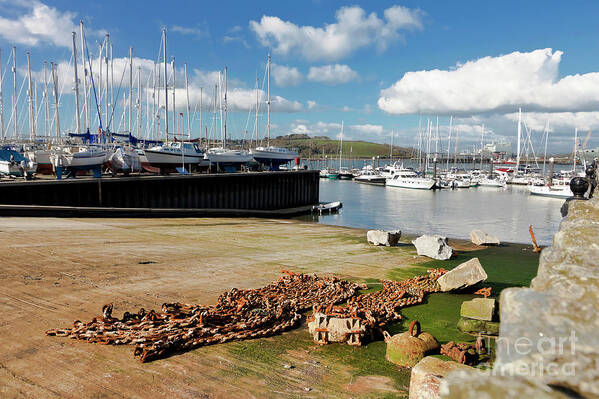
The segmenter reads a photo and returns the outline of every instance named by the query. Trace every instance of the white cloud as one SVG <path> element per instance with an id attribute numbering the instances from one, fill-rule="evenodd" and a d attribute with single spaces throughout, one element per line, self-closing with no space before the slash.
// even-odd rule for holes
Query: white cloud
<path id="1" fill-rule="evenodd" d="M 194 36 L 198 39 L 208 37 L 210 36 L 208 30 L 203 28 L 199 26 L 193 27 L 188 27 L 175 25 L 170 28 L 171 33 L 172 32 L 178 33 L 183 35 Z"/>
<path id="2" fill-rule="evenodd" d="M 297 68 L 273 63 L 271 66 L 271 70 L 274 80 L 275 84 L 281 87 L 293 86 L 297 86 L 301 82 L 303 77 Z"/>
<path id="3" fill-rule="evenodd" d="M 318 105 L 316 101 L 309 100 L 308 99 L 307 104 L 308 109 L 313 109 Z"/>
<path id="4" fill-rule="evenodd" d="M 254 31 L 263 46 L 272 48 L 275 53 L 283 55 L 298 54 L 311 61 L 320 60 L 336 61 L 345 57 L 364 47 L 375 45 L 378 51 L 383 51 L 392 43 L 401 38 L 399 30 L 416 29 L 422 29 L 423 12 L 418 9 L 411 9 L 400 6 L 394 6 L 385 10 L 383 18 L 379 18 L 375 12 L 368 14 L 359 6 L 341 7 L 336 14 L 336 22 L 319 27 L 307 26 L 299 26 L 289 21 L 285 21 L 275 16 L 262 16 L 260 22 L 250 20 L 250 29 Z"/>
<path id="5" fill-rule="evenodd" d="M 310 67 L 307 78 L 311 81 L 332 85 L 348 83 L 348 82 L 359 79 L 359 74 L 346 65 L 335 64 L 333 65 L 327 65 L 319 67 Z"/>
<path id="6" fill-rule="evenodd" d="M 12 18 L 4 16 L 0 16 L 0 35 L 6 40 L 11 43 L 32 46 L 38 46 L 44 44 L 49 44 L 54 46 L 71 48 L 72 44 L 71 32 L 79 30 L 78 24 L 74 22 L 77 16 L 74 12 L 66 11 L 61 11 L 54 7 L 51 7 L 37 0 L 21 0 L 8 3 L 11 8 L 10 11 L 16 17 Z M 88 34 L 94 34 L 94 32 L 88 29 Z"/>
<path id="7" fill-rule="evenodd" d="M 384 111 L 394 114 L 459 114 L 463 115 L 493 112 L 501 113 L 512 112 L 522 106 L 526 111 L 551 112 L 589 111 L 599 107 L 599 73 L 594 72 L 580 75 L 570 75 L 559 79 L 559 66 L 563 52 L 550 49 L 541 49 L 526 53 L 516 52 L 496 57 L 486 57 L 456 65 L 455 69 L 408 72 L 398 81 L 390 87 L 381 91 L 378 105 Z"/>
<path id="8" fill-rule="evenodd" d="M 363 134 L 368 135 L 381 135 L 383 132 L 383 126 L 381 125 L 364 124 L 362 125 L 352 125 L 348 126 L 349 130 L 354 132 Z"/>

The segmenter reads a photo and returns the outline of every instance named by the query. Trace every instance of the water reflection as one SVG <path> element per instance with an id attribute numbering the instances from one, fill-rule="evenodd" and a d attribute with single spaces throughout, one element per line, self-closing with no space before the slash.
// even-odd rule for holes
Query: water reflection
<path id="1" fill-rule="evenodd" d="M 348 181 L 338 181 L 321 179 L 320 188 L 320 202 L 343 201 L 343 208 L 339 213 L 315 218 L 319 223 L 371 229 L 399 229 L 409 234 L 436 233 L 458 238 L 468 238 L 471 230 L 480 229 L 495 235 L 503 242 L 531 243 L 528 228 L 532 224 L 538 242 L 542 245 L 549 245 L 561 219 L 560 208 L 565 200 L 559 199 L 531 196 L 526 187 L 510 186 L 503 188 L 481 187 L 466 189 L 429 191 L 366 185 Z"/>

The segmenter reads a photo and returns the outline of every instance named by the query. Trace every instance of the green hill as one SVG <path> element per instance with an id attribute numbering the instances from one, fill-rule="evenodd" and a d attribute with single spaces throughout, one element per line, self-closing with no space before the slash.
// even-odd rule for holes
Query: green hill
<path id="1" fill-rule="evenodd" d="M 300 134 L 292 134 L 285 136 L 279 136 L 270 140 L 271 145 L 294 149 L 298 150 L 302 158 L 317 158 L 326 156 L 331 157 L 339 157 L 340 144 L 338 140 L 323 136 L 309 137 L 311 136 Z M 356 158 L 388 157 L 390 153 L 390 146 L 387 144 L 382 144 L 363 141 L 343 141 L 343 157 L 347 158 L 351 157 Z M 415 151 L 411 148 L 406 148 L 397 146 L 393 146 L 393 157 L 402 158 L 408 158 L 412 156 Z"/>

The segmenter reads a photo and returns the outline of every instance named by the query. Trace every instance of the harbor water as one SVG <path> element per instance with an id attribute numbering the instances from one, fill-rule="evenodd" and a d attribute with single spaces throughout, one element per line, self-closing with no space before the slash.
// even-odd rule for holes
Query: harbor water
<path id="1" fill-rule="evenodd" d="M 341 201 L 344 205 L 339 213 L 315 217 L 318 223 L 370 229 L 399 229 L 408 234 L 439 234 L 452 238 L 468 239 L 471 230 L 479 229 L 497 236 L 503 242 L 530 243 L 529 225 L 532 225 L 537 241 L 541 245 L 550 245 L 553 235 L 557 230 L 561 219 L 560 208 L 565 200 L 531 195 L 525 186 L 509 186 L 505 188 L 479 187 L 463 189 L 421 190 L 399 188 L 362 184 L 347 180 L 333 180 L 321 179 L 320 186 L 320 202 Z"/>

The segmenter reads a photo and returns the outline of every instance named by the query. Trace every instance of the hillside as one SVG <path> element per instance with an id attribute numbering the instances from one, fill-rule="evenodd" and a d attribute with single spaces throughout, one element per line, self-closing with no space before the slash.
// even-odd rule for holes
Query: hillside
<path id="1" fill-rule="evenodd" d="M 281 147 L 297 149 L 302 158 L 314 158 L 327 156 L 336 158 L 339 154 L 340 144 L 338 140 L 334 140 L 324 136 L 311 137 L 307 135 L 299 134 L 292 134 L 285 136 L 279 136 L 271 140 L 271 145 L 275 145 Z M 388 144 L 382 144 L 363 141 L 343 141 L 343 157 L 362 158 L 370 158 L 378 156 L 383 157 L 388 157 L 390 153 L 390 148 Z M 413 149 L 393 146 L 393 157 L 406 158 L 412 157 Z"/>

